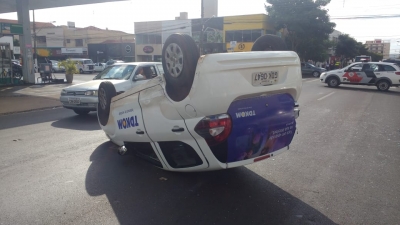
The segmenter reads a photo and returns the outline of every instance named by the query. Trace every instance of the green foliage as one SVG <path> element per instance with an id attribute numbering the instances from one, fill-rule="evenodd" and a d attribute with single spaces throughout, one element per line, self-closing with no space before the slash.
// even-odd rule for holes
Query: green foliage
<path id="1" fill-rule="evenodd" d="M 383 55 L 370 52 L 368 50 L 363 43 L 359 42 L 358 42 L 347 34 L 343 34 L 345 35 L 340 35 L 338 38 L 338 42 L 336 46 L 336 56 L 340 56 L 346 58 L 354 58 L 357 56 L 362 55 L 366 55 L 371 56 L 372 60 L 372 61 L 376 62 L 381 60 L 383 59 Z"/>
<path id="2" fill-rule="evenodd" d="M 296 51 L 303 60 L 307 59 L 318 60 L 326 59 L 327 54 L 326 51 L 329 44 L 327 41 L 335 26 L 330 20 L 326 10 L 321 7 L 328 5 L 331 0 L 267 0 L 267 3 L 272 5 L 266 7 L 269 17 L 269 21 L 274 24 L 277 30 L 285 29 L 287 31 L 284 37 L 290 50 Z"/>
<path id="3" fill-rule="evenodd" d="M 62 61 L 58 63 L 58 67 L 60 68 L 61 66 L 65 68 L 65 73 L 68 74 L 75 74 L 79 73 L 78 68 L 77 70 L 76 64 L 75 62 L 69 59 Z"/>
<path id="4" fill-rule="evenodd" d="M 338 42 L 336 46 L 336 51 L 335 51 L 337 56 L 341 56 L 347 58 L 354 58 L 359 55 L 359 48 L 360 46 L 355 39 L 351 37 L 347 34 L 343 34 L 345 35 L 340 35 L 338 38 Z"/>

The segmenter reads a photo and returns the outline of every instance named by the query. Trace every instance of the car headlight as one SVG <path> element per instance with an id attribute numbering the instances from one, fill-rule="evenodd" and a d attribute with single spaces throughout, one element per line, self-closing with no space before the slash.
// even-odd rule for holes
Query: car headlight
<path id="1" fill-rule="evenodd" d="M 66 95 L 67 93 L 67 91 L 63 89 L 61 92 L 61 95 Z"/>
<path id="2" fill-rule="evenodd" d="M 92 91 L 87 91 L 86 90 L 85 95 L 92 96 L 97 96 L 97 91 L 94 91 L 90 90 Z"/>

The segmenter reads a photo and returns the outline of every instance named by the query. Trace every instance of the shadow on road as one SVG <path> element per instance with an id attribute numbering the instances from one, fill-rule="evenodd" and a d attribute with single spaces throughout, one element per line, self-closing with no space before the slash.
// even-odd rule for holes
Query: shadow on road
<path id="1" fill-rule="evenodd" d="M 370 92 L 380 94 L 389 95 L 400 96 L 400 88 L 390 88 L 389 91 L 384 92 L 377 90 L 377 88 L 376 87 L 368 86 L 360 86 L 354 85 L 344 86 L 342 85 L 336 88 L 331 88 L 331 90 L 338 89 L 353 91 L 357 91 Z M 327 88 L 329 88 L 331 87 L 325 86 L 323 87 Z"/>
<path id="2" fill-rule="evenodd" d="M 120 224 L 254 224 L 336 224 L 318 211 L 247 168 L 243 167 L 233 169 L 210 172 L 196 173 L 174 173 L 161 170 L 150 165 L 138 158 L 129 155 L 121 157 L 117 153 L 116 147 L 111 142 L 106 142 L 96 148 L 90 157 L 91 165 L 88 170 L 86 178 L 86 189 L 89 195 L 96 196 L 105 194 Z"/>
<path id="3" fill-rule="evenodd" d="M 76 115 L 69 117 L 56 121 L 51 124 L 53 127 L 66 129 L 77 130 L 99 130 L 101 129 L 98 123 L 97 114 L 93 112 L 86 115 Z"/>

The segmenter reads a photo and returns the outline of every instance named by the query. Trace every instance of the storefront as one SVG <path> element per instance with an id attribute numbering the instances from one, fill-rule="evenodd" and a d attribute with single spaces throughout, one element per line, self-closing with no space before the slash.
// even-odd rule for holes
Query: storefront
<path id="1" fill-rule="evenodd" d="M 135 60 L 135 44 L 133 43 L 102 43 L 98 44 L 88 44 L 88 52 L 89 56 L 87 56 L 95 62 L 105 62 L 111 59 L 122 60 L 126 62 L 134 62 Z"/>

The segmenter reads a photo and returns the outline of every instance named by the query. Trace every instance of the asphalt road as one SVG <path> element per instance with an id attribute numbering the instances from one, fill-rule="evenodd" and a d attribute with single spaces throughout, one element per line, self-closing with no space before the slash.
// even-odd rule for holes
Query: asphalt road
<path id="1" fill-rule="evenodd" d="M 280 155 L 249 166 L 221 171 L 201 173 L 173 173 L 160 170 L 133 156 L 118 156 L 116 147 L 108 141 L 99 127 L 95 113 L 81 118 L 65 108 L 0 116 L 0 224 L 243 224 L 400 224 L 400 89 L 396 88 L 387 93 L 378 92 L 375 87 L 345 86 L 335 89 L 329 88 L 312 78 L 304 80 L 303 91 L 300 98 L 301 114 L 297 125 L 299 132 L 295 137 L 290 150 Z"/>

